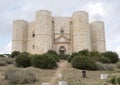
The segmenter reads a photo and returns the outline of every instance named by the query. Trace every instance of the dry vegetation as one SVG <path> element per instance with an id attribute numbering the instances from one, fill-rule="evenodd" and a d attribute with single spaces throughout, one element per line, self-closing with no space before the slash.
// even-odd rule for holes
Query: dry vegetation
<path id="1" fill-rule="evenodd" d="M 109 85 L 111 84 L 106 84 L 106 80 L 100 80 L 100 74 L 102 73 L 106 73 L 110 75 L 108 76 L 116 75 L 120 75 L 119 72 L 120 74 L 120 70 L 116 69 L 113 71 L 87 71 L 87 78 L 82 78 L 82 71 L 77 69 L 72 68 L 70 64 L 67 64 L 64 69 L 63 71 L 62 69 L 63 79 L 61 80 L 65 80 L 68 81 L 68 85 Z M 36 77 L 37 77 L 37 81 L 35 83 L 27 84 L 21 84 L 24 85 L 41 85 L 42 82 L 50 82 L 51 78 L 53 78 L 54 77 L 57 70 L 58 69 L 51 70 L 47 70 L 31 67 L 27 67 L 29 68 L 19 68 L 22 69 L 27 69 L 33 72 Z M 7 80 L 4 79 L 4 74 L 6 70 L 10 68 L 11 69 L 18 68 L 16 67 L 12 64 L 9 65 L 5 66 L 0 66 L 0 85 L 10 85 Z M 60 79 L 55 79 L 56 83 L 58 83 L 56 82 Z M 60 61 L 63 62 L 65 61 Z"/>

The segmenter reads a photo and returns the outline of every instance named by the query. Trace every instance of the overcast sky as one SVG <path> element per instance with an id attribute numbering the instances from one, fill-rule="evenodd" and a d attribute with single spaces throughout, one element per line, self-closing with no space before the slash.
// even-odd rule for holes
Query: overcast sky
<path id="1" fill-rule="evenodd" d="M 120 0 L 0 0 L 0 53 L 9 53 L 11 52 L 12 32 L 12 24 L 14 20 L 18 19 L 22 19 L 26 20 L 30 22 L 30 21 L 34 20 L 35 16 L 35 12 L 38 10 L 48 10 L 52 11 L 53 16 L 72 16 L 72 13 L 76 11 L 87 11 L 89 14 L 89 21 L 91 22 L 97 20 L 101 20 L 105 22 L 105 26 L 106 42 L 106 46 L 107 50 L 115 51 L 120 54 Z"/>

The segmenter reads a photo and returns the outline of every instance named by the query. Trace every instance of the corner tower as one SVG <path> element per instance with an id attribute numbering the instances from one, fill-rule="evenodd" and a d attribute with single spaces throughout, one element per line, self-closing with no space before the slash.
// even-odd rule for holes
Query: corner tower
<path id="1" fill-rule="evenodd" d="M 52 49 L 52 13 L 50 11 L 44 10 L 40 10 L 36 12 L 35 28 L 35 42 L 36 52 L 37 54 L 41 54 L 46 52 L 51 49 Z"/>
<path id="2" fill-rule="evenodd" d="M 23 20 L 17 20 L 13 22 L 13 31 L 12 44 L 12 51 L 18 51 L 22 52 L 27 51 L 27 37 L 28 31 L 27 33 L 28 26 L 28 22 L 27 22 Z"/>
<path id="3" fill-rule="evenodd" d="M 106 50 L 105 41 L 105 37 L 104 26 L 104 22 L 102 21 L 94 21 L 96 22 L 92 22 L 90 25 L 91 31 L 90 29 L 91 33 L 91 43 L 92 45 L 91 46 L 93 51 L 105 52 Z"/>
<path id="4" fill-rule="evenodd" d="M 88 13 L 83 11 L 79 11 L 74 13 L 73 14 L 72 18 L 73 26 L 73 52 L 77 52 L 81 50 L 86 49 L 90 50 L 91 49 L 90 46 L 90 35 L 89 37 L 90 33 L 89 24 Z"/>

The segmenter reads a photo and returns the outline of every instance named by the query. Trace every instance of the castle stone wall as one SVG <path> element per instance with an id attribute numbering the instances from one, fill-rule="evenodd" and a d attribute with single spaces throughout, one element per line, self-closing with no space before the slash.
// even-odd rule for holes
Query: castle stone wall
<path id="1" fill-rule="evenodd" d="M 54 25 L 54 32 L 55 36 L 54 34 L 55 38 L 56 39 L 60 37 L 58 36 L 62 36 L 61 35 L 61 30 L 64 30 L 64 34 L 62 34 L 63 35 L 68 39 L 71 39 L 71 30 L 70 26 L 71 18 L 69 17 L 54 17 L 53 19 L 55 27 Z M 54 50 L 56 50 L 59 54 L 59 49 L 62 45 L 63 46 L 66 48 L 66 52 L 64 53 L 69 54 L 70 54 L 72 50 L 71 49 L 71 43 L 69 42 L 70 43 L 66 43 L 63 41 L 64 42 L 54 44 Z"/>
<path id="2" fill-rule="evenodd" d="M 27 51 L 33 54 L 37 53 L 36 52 L 36 47 L 33 48 L 34 45 L 35 47 L 35 37 L 32 36 L 35 35 L 35 28 L 36 22 L 34 21 L 32 22 L 30 22 L 28 28 L 28 40 L 27 47 Z"/>
<path id="3" fill-rule="evenodd" d="M 30 22 L 29 23 L 23 20 L 17 20 L 13 22 L 13 32 L 12 47 L 12 51 L 19 51 L 21 52 L 26 51 L 33 54 L 42 54 L 48 51 L 49 50 L 54 50 L 60 54 L 61 50 L 60 48 L 63 46 L 65 55 L 66 54 L 72 54 L 73 52 L 77 52 L 81 50 L 87 49 L 91 51 L 98 51 L 103 52 L 106 50 L 105 43 L 105 42 L 104 23 L 101 21 L 96 21 L 89 24 L 89 20 L 88 13 L 83 11 L 74 12 L 72 16 L 70 17 L 54 17 L 50 11 L 46 10 L 40 10 L 36 12 L 36 17 L 34 21 Z"/>

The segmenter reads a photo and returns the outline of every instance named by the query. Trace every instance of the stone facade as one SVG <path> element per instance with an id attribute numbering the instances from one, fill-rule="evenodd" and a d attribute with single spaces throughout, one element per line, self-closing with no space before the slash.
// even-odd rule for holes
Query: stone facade
<path id="1" fill-rule="evenodd" d="M 105 40 L 104 26 L 104 22 L 100 21 L 96 21 L 91 23 L 89 23 L 88 13 L 83 11 L 74 12 L 72 16 L 73 17 L 53 17 L 51 12 L 46 10 L 41 10 L 36 12 L 36 19 L 33 21 L 28 23 L 27 21 L 22 20 L 18 20 L 14 21 L 13 26 L 13 32 L 12 47 L 12 51 L 19 51 L 21 52 L 26 51 L 33 54 L 41 54 L 46 52 L 49 50 L 54 50 L 60 54 L 70 54 L 74 52 L 77 52 L 84 49 L 87 49 L 91 51 L 97 51 L 102 52 L 106 51 Z"/>

